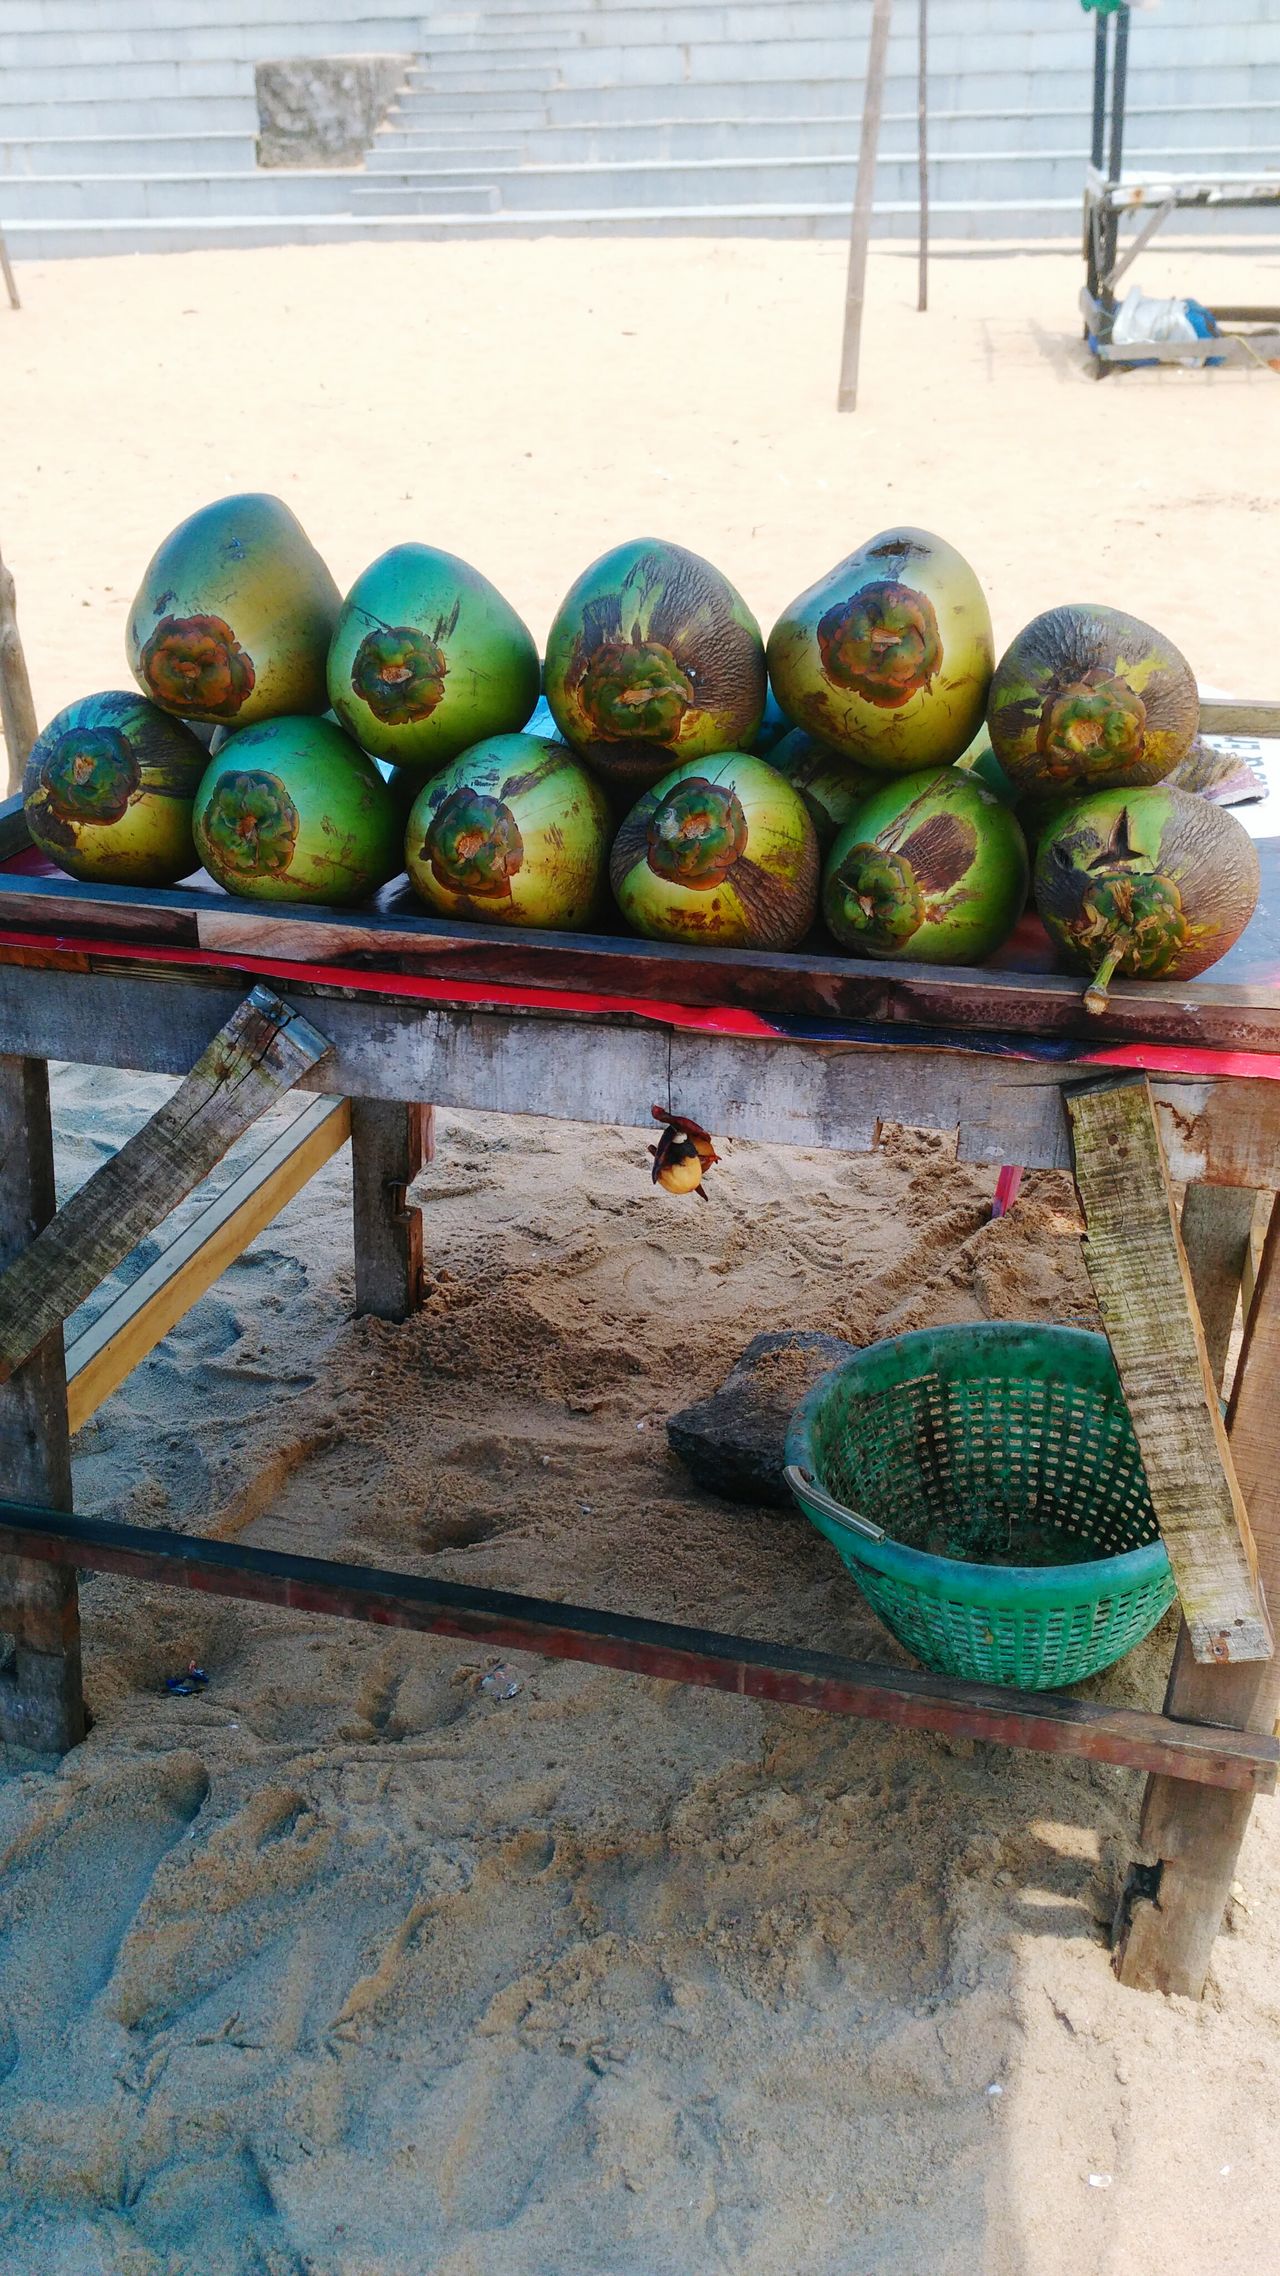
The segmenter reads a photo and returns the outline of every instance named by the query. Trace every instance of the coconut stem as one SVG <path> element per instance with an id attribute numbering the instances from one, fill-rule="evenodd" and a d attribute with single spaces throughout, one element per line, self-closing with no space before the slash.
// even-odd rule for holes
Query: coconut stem
<path id="1" fill-rule="evenodd" d="M 1095 1016 L 1103 1014 L 1107 1007 L 1109 987 L 1132 936 L 1125 930 L 1116 936 L 1084 993 L 1084 1003 L 1087 1010 Z"/>

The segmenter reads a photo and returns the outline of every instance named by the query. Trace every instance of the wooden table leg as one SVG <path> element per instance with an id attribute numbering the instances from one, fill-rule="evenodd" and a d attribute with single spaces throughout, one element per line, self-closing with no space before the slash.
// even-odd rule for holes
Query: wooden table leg
<path id="1" fill-rule="evenodd" d="M 421 1306 L 423 1265 L 421 1212 L 407 1205 L 407 1188 L 433 1152 L 433 1109 L 428 1106 L 356 1098 L 351 1101 L 356 1311 L 399 1322 Z"/>
<path id="2" fill-rule="evenodd" d="M 1214 1381 L 1221 1385 L 1249 1248 L 1257 1196 L 1249 1189 L 1201 1184 L 1188 1187 L 1183 1205 L 1181 1227 Z"/>
<path id="3" fill-rule="evenodd" d="M 1197 1997 L 1203 1994 L 1214 1942 L 1220 1929 L 1250 1811 L 1249 1799 L 1164 1776 L 1149 1777 L 1139 1830 L 1144 1859 L 1131 1868 L 1117 1921 L 1116 1973 L 1128 1985 Z M 1233 1389 L 1228 1425 L 1234 1463 L 1251 1520 L 1260 1575 L 1273 1609 L 1280 1606 L 1280 1226 L 1280 1210 L 1272 1215 Z M 1264 1662 L 1217 1666 L 1196 1665 L 1184 1624 L 1180 1633 L 1166 1696 L 1166 1711 L 1183 1719 L 1263 1732 L 1272 1731 L 1280 1701 L 1280 1656 Z"/>
<path id="4" fill-rule="evenodd" d="M 0 1560 L 0 1633 L 12 1639 L 12 1659 L 0 1678 L 0 1739 L 45 1752 L 64 1752 L 84 1737 L 77 1586 L 74 1570 L 10 1557 Z M 0 1389 L 0 1477 L 6 1498 L 43 1499 L 47 1507 L 72 1508 L 66 1385 L 62 1331 L 58 1327 Z M 26 1249 L 56 1210 L 46 1062 L 0 1056 L 0 1270 Z"/>

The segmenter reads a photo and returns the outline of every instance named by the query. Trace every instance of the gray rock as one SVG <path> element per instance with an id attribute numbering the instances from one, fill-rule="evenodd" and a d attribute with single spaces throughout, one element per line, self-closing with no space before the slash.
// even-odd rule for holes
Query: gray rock
<path id="1" fill-rule="evenodd" d="M 260 128 L 257 155 L 261 167 L 359 167 L 413 59 L 408 53 L 267 59 L 254 66 Z"/>
<path id="2" fill-rule="evenodd" d="M 668 1443 L 699 1485 L 727 1499 L 776 1506 L 794 1506 L 782 1475 L 786 1434 L 792 1413 L 818 1378 L 852 1355 L 855 1347 L 836 1337 L 813 1331 L 781 1331 L 754 1336 L 718 1390 L 668 1419 Z"/>

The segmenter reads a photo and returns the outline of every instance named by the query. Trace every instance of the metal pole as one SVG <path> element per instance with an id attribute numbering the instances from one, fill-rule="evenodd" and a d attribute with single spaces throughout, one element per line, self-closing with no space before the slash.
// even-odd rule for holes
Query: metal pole
<path id="1" fill-rule="evenodd" d="M 1108 163 L 1108 178 L 1111 183 L 1118 184 L 1122 172 L 1127 86 L 1127 65 L 1130 19 L 1128 0 L 1123 0 L 1117 14 L 1112 76 L 1110 153 Z M 1116 265 L 1119 225 L 1119 213 L 1112 209 L 1106 215 L 1104 275 L 1110 276 Z"/>
<path id="2" fill-rule="evenodd" d="M 842 351 L 837 411 L 850 413 L 856 406 L 861 327 L 865 293 L 865 280 L 891 9 L 891 0 L 873 0 L 857 181 L 851 226 Z"/>
<path id="3" fill-rule="evenodd" d="M 918 311 L 926 312 L 928 303 L 928 250 L 929 204 L 927 116 L 927 0 L 919 0 L 918 27 L 918 103 L 919 236 Z"/>
<path id="4" fill-rule="evenodd" d="M 1095 35 L 1093 101 L 1092 163 L 1100 172 L 1103 163 L 1105 144 L 1105 122 L 1108 58 L 1108 36 L 1109 18 L 1099 13 L 1095 18 Z"/>

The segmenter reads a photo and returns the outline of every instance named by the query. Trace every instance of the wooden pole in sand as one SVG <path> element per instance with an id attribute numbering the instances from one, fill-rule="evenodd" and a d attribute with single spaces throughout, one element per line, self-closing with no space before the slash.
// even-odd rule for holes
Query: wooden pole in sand
<path id="1" fill-rule="evenodd" d="M 11 309 L 18 310 L 22 305 L 3 234 L 0 231 L 0 274 L 5 284 Z"/>
<path id="2" fill-rule="evenodd" d="M 918 312 L 926 312 L 928 303 L 928 250 L 929 204 L 927 115 L 927 16 L 928 0 L 919 0 L 918 27 L 918 137 L 919 223 Z"/>
<path id="3" fill-rule="evenodd" d="M 16 618 L 15 589 L 12 575 L 0 557 L 0 728 L 3 732 L 6 760 L 4 795 L 10 796 L 20 789 L 28 755 L 37 738 L 37 725 L 29 678 Z"/>
<path id="4" fill-rule="evenodd" d="M 841 366 L 837 405 L 838 412 L 852 412 L 856 406 L 861 327 L 865 293 L 865 277 L 871 221 L 892 0 L 873 0 L 857 180 L 851 225 Z"/>

